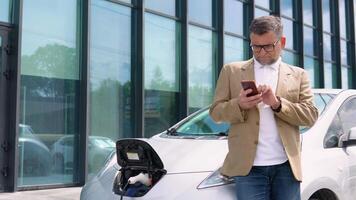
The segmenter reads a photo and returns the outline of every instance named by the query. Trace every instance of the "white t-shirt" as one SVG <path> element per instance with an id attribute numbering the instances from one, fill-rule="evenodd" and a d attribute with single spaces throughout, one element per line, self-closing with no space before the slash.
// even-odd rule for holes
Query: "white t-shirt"
<path id="1" fill-rule="evenodd" d="M 283 163 L 288 160 L 288 159 L 281 141 L 278 131 L 274 114 L 270 106 L 266 105 L 262 102 L 258 104 L 260 116 L 259 127 L 259 135 L 256 156 L 254 162 L 254 166 L 267 166 L 279 164 Z M 270 65 L 262 65 L 254 58 L 254 69 L 256 82 L 257 86 L 263 84 L 270 85 L 274 93 L 275 93 L 277 87 L 279 68 L 281 61 L 280 57 L 276 62 Z"/>

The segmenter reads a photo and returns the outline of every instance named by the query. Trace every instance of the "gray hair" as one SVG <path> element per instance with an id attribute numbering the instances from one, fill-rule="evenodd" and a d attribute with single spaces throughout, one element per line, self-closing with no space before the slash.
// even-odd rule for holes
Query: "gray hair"
<path id="1" fill-rule="evenodd" d="M 264 16 L 256 18 L 252 21 L 249 28 L 250 32 L 258 35 L 262 35 L 270 31 L 274 32 L 278 38 L 281 38 L 283 33 L 283 25 L 282 25 L 280 17 L 274 16 L 270 15 L 272 16 Z"/>

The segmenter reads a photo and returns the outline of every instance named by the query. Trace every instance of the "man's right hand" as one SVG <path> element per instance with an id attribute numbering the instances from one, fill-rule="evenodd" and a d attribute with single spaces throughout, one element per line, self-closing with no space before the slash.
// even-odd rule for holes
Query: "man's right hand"
<path id="1" fill-rule="evenodd" d="M 253 96 L 247 97 L 247 93 L 248 95 L 251 91 L 252 93 L 252 89 L 248 89 L 246 90 L 241 89 L 239 97 L 238 105 L 239 103 L 240 108 L 246 110 L 251 108 L 255 106 L 259 103 L 262 102 L 263 98 L 262 99 L 261 93 Z"/>

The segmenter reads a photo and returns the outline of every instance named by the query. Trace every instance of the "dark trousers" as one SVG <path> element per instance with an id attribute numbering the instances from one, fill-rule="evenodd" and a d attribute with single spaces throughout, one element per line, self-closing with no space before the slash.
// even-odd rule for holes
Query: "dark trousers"
<path id="1" fill-rule="evenodd" d="M 236 184 L 236 194 L 238 200 L 300 200 L 300 182 L 295 179 L 292 172 L 289 162 L 288 161 L 282 164 L 270 166 L 253 166 L 250 172 L 247 176 L 238 176 L 234 177 Z"/>

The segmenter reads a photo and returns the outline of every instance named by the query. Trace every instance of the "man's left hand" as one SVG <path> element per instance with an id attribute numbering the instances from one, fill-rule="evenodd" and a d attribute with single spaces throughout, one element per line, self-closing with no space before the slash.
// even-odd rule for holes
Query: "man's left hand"
<path id="1" fill-rule="evenodd" d="M 280 104 L 280 103 L 270 86 L 266 85 L 260 85 L 258 86 L 258 90 L 262 95 L 263 103 L 270 106 L 274 109 L 278 108 Z"/>

